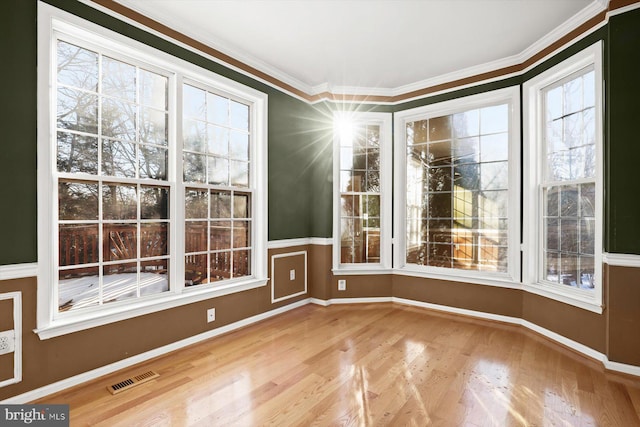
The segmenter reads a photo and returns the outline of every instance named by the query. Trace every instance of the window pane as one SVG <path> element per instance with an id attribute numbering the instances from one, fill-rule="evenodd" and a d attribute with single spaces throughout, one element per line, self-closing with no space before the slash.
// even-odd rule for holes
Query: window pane
<path id="1" fill-rule="evenodd" d="M 202 183 L 206 182 L 206 156 L 197 154 L 184 153 L 183 158 L 183 178 L 185 182 L 189 182 Z"/>
<path id="2" fill-rule="evenodd" d="M 495 106 L 482 108 L 480 111 L 480 133 L 483 135 L 498 133 L 507 132 L 509 127 L 508 124 L 509 117 L 508 112 L 508 105 L 505 104 Z"/>
<path id="3" fill-rule="evenodd" d="M 238 251 L 233 251 L 233 276 L 236 277 L 248 276 L 250 273 L 250 258 L 251 250 L 242 250 Z"/>
<path id="4" fill-rule="evenodd" d="M 140 142 L 166 146 L 168 143 L 168 116 L 166 111 L 143 107 L 141 110 Z"/>
<path id="5" fill-rule="evenodd" d="M 471 136 L 475 136 L 480 134 L 480 114 L 479 110 L 470 110 L 470 111 L 458 113 L 453 115 L 454 135 L 459 138 Z"/>
<path id="6" fill-rule="evenodd" d="M 463 138 L 454 140 L 453 151 L 453 161 L 455 164 L 470 163 L 476 163 L 479 161 L 480 153 L 480 149 L 477 137 L 473 137 L 469 138 Z"/>
<path id="7" fill-rule="evenodd" d="M 596 204 L 595 195 L 595 184 L 590 183 L 580 185 L 580 192 L 581 196 L 580 203 L 580 212 L 582 217 L 595 217 L 595 208 Z"/>
<path id="8" fill-rule="evenodd" d="M 429 119 L 429 141 L 439 141 L 449 139 L 451 138 L 451 116 L 443 116 Z"/>
<path id="9" fill-rule="evenodd" d="M 202 255 L 187 255 L 185 258 L 185 286 L 190 286 L 197 285 L 208 282 L 208 273 L 209 269 L 208 262 L 208 256 L 204 254 Z"/>
<path id="10" fill-rule="evenodd" d="M 245 188 L 249 187 L 249 163 L 245 162 L 233 160 L 229 162 L 230 170 L 231 185 L 233 186 Z"/>
<path id="11" fill-rule="evenodd" d="M 212 221 L 210 227 L 210 250 L 231 249 L 231 230 L 231 221 Z"/>
<path id="12" fill-rule="evenodd" d="M 99 267 L 88 267 L 69 270 L 60 270 L 58 276 L 58 311 L 64 312 L 74 308 L 84 308 L 99 305 L 99 294 L 100 289 L 99 282 Z"/>
<path id="13" fill-rule="evenodd" d="M 208 250 L 207 241 L 208 236 L 207 229 L 207 221 L 187 221 L 185 224 L 185 250 L 187 253 L 194 252 L 203 252 Z"/>
<path id="14" fill-rule="evenodd" d="M 235 131 L 231 131 L 230 146 L 230 152 L 229 154 L 231 158 L 241 160 L 249 160 L 249 135 L 246 133 Z"/>
<path id="15" fill-rule="evenodd" d="M 169 259 L 158 259 L 160 260 L 146 261 L 142 261 L 140 264 L 140 282 L 139 286 L 140 290 L 140 295 L 148 295 L 161 293 L 169 290 L 169 279 L 168 269 Z"/>
<path id="16" fill-rule="evenodd" d="M 104 261 L 111 261 L 138 258 L 137 241 L 137 234 L 138 232 L 136 224 L 103 224 L 104 253 L 103 253 Z"/>
<path id="17" fill-rule="evenodd" d="M 229 161 L 226 159 L 215 157 L 207 157 L 208 165 L 208 183 L 215 185 L 229 185 Z"/>
<path id="18" fill-rule="evenodd" d="M 197 218 L 206 219 L 208 216 L 208 206 L 207 191 L 198 190 L 192 189 L 187 189 L 185 193 L 185 214 L 186 218 Z"/>
<path id="19" fill-rule="evenodd" d="M 229 99 L 211 93 L 207 93 L 207 120 L 208 122 L 220 125 L 227 126 L 229 125 Z"/>
<path id="20" fill-rule="evenodd" d="M 250 233 L 250 221 L 233 221 L 233 248 L 243 248 L 251 246 Z"/>
<path id="21" fill-rule="evenodd" d="M 98 79 L 98 53 L 61 41 L 58 41 L 57 50 L 57 81 L 62 84 L 92 91 L 97 91 Z"/>
<path id="22" fill-rule="evenodd" d="M 102 98 L 102 135 L 106 136 L 134 141 L 136 138 L 136 127 L 137 105 L 113 98 Z"/>
<path id="23" fill-rule="evenodd" d="M 183 120 L 183 133 L 184 149 L 201 153 L 205 153 L 205 140 L 207 140 L 207 135 L 206 126 L 204 122 L 193 120 Z"/>
<path id="24" fill-rule="evenodd" d="M 508 186 L 508 162 L 503 162 L 482 163 L 481 167 L 481 184 L 480 188 L 484 190 L 506 189 Z"/>
<path id="25" fill-rule="evenodd" d="M 165 187 L 147 186 L 140 186 L 140 213 L 142 219 L 169 219 L 169 189 Z"/>
<path id="26" fill-rule="evenodd" d="M 231 252 L 227 251 L 223 252 L 211 253 L 210 279 L 212 282 L 217 281 L 229 279 L 231 278 Z"/>
<path id="27" fill-rule="evenodd" d="M 58 216 L 60 220 L 94 220 L 98 219 L 98 185 L 94 183 L 82 182 L 77 182 L 60 180 L 58 184 Z"/>
<path id="28" fill-rule="evenodd" d="M 211 191 L 211 218 L 231 218 L 231 193 L 226 191 Z"/>
<path id="29" fill-rule="evenodd" d="M 249 129 L 249 107 L 246 105 L 234 101 L 230 101 L 230 127 L 238 129 L 248 131 Z"/>
<path id="30" fill-rule="evenodd" d="M 409 145 L 427 142 L 428 138 L 428 120 L 422 120 L 418 121 L 407 123 L 407 145 Z"/>
<path id="31" fill-rule="evenodd" d="M 208 151 L 209 153 L 221 156 L 229 156 L 229 130 L 218 126 L 208 125 L 207 130 Z"/>
<path id="32" fill-rule="evenodd" d="M 168 255 L 168 233 L 169 225 L 166 223 L 145 223 L 141 225 L 140 257 L 143 258 L 154 257 Z"/>
<path id="33" fill-rule="evenodd" d="M 167 110 L 167 94 L 168 78 L 149 71 L 143 70 L 139 70 L 140 82 L 140 101 L 142 104 L 163 110 Z"/>
<path id="34" fill-rule="evenodd" d="M 103 202 L 103 215 L 104 219 L 118 220 L 127 219 L 137 219 L 137 194 L 135 186 L 125 185 L 105 184 L 102 188 L 103 194 L 102 198 Z"/>
<path id="35" fill-rule="evenodd" d="M 139 157 L 140 163 L 139 172 L 140 178 L 147 178 L 161 180 L 167 180 L 168 149 L 160 147 L 140 145 Z"/>
<path id="36" fill-rule="evenodd" d="M 564 115 L 569 114 L 578 111 L 583 108 L 582 96 L 583 94 L 582 78 L 580 77 L 567 82 L 563 86 L 563 92 L 564 94 L 563 103 Z"/>
<path id="37" fill-rule="evenodd" d="M 135 178 L 137 162 L 136 157 L 136 145 L 128 142 L 123 142 L 106 139 L 102 139 L 102 174 L 109 176 Z"/>
<path id="38" fill-rule="evenodd" d="M 234 208 L 233 211 L 233 218 L 250 218 L 249 211 L 249 194 L 235 193 L 233 197 Z"/>
<path id="39" fill-rule="evenodd" d="M 202 120 L 205 120 L 206 116 L 206 92 L 202 90 L 189 85 L 183 85 L 183 115 Z"/>
<path id="40" fill-rule="evenodd" d="M 566 254 L 562 254 L 560 260 L 561 272 L 560 283 L 569 286 L 576 287 L 578 282 L 579 273 L 578 266 L 578 262 L 579 258 L 575 255 Z"/>
<path id="41" fill-rule="evenodd" d="M 448 165 L 443 167 L 431 167 L 426 170 L 428 181 L 428 190 L 434 192 L 451 191 L 452 187 L 452 168 Z M 457 173 L 461 173 L 460 178 L 464 180 L 467 175 L 462 171 L 470 167 L 465 166 L 457 166 L 455 169 Z M 473 165 L 471 168 L 477 169 L 477 165 Z M 474 174 L 475 178 L 477 179 L 477 174 Z"/>
<path id="42" fill-rule="evenodd" d="M 61 266 L 95 263 L 99 261 L 99 237 L 97 224 L 59 224 L 59 242 L 58 242 L 59 256 L 58 264 Z"/>
<path id="43" fill-rule="evenodd" d="M 107 95 L 121 98 L 131 102 L 136 102 L 136 67 L 126 63 L 104 56 L 102 63 L 102 93 Z"/>
<path id="44" fill-rule="evenodd" d="M 594 261 L 594 257 L 580 256 L 580 287 L 584 289 L 593 289 L 595 286 L 594 278 L 595 276 Z"/>
<path id="45" fill-rule="evenodd" d="M 499 133 L 491 135 L 482 136 L 480 140 L 481 162 L 503 161 L 508 160 L 508 133 Z"/>
<path id="46" fill-rule="evenodd" d="M 103 267 L 103 301 L 106 303 L 121 301 L 137 297 L 138 293 L 138 286 L 137 263 L 123 263 L 119 264 L 108 265 Z"/>
<path id="47" fill-rule="evenodd" d="M 98 139 L 94 137 L 90 137 L 67 132 L 57 132 L 57 170 L 60 172 L 77 172 L 93 174 L 97 174 L 98 170 L 97 160 L 98 158 Z"/>
<path id="48" fill-rule="evenodd" d="M 72 130 L 94 134 L 97 134 L 98 128 L 98 99 L 97 95 L 68 88 L 60 87 L 57 92 L 57 127 L 64 130 Z"/>
<path id="49" fill-rule="evenodd" d="M 560 215 L 563 217 L 578 217 L 578 186 L 570 185 L 565 186 L 561 187 L 560 200 Z"/>

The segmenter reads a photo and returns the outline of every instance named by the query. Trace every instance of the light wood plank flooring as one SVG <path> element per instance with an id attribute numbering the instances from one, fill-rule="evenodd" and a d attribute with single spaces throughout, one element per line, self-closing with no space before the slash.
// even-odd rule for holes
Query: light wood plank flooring
<path id="1" fill-rule="evenodd" d="M 519 327 L 451 315 L 391 303 L 324 307 L 308 305 L 256 324 L 201 343 L 43 399 L 41 403 L 70 403 L 71 426 L 243 426 L 266 425 L 284 426 L 331 425 L 371 426 L 377 425 L 506 426 L 510 425 L 603 426 L 640 426 L 640 380 L 604 371 L 599 364 Z M 150 369 L 157 371 L 161 377 L 112 397 L 106 386 Z"/>

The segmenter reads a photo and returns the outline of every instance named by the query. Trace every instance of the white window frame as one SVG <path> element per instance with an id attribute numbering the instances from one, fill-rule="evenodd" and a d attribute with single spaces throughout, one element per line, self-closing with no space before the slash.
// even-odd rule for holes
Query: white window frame
<path id="1" fill-rule="evenodd" d="M 404 275 L 480 284 L 510 288 L 521 288 L 520 281 L 520 95 L 518 86 L 514 86 L 394 113 L 395 147 L 394 222 L 394 252 L 393 257 L 394 273 Z M 504 273 L 466 270 L 462 269 L 406 264 L 407 237 L 406 198 L 406 174 L 407 170 L 406 159 L 407 146 L 406 135 L 406 123 L 427 118 L 437 117 L 497 104 L 509 103 L 509 196 L 508 216 L 509 220 L 508 237 L 508 271 Z"/>
<path id="2" fill-rule="evenodd" d="M 523 270 L 523 286 L 526 291 L 559 301 L 597 313 L 603 313 L 603 277 L 602 270 L 603 238 L 603 123 L 604 108 L 602 60 L 602 42 L 599 41 L 524 83 L 523 89 L 524 105 L 524 165 L 523 188 L 526 195 L 524 199 Z M 596 168 L 595 185 L 596 189 L 594 274 L 596 287 L 592 290 L 585 290 L 559 284 L 553 284 L 542 280 L 541 272 L 543 264 L 542 253 L 543 242 L 542 223 L 543 195 L 541 189 L 545 157 L 542 126 L 544 117 L 543 89 L 589 66 L 593 66 L 595 73 L 595 124 Z"/>
<path id="3" fill-rule="evenodd" d="M 267 95 L 261 92 L 209 71 L 43 3 L 38 1 L 38 258 L 37 332 L 41 340 L 195 302 L 266 285 L 267 275 Z M 168 180 L 157 183 L 170 187 L 170 234 L 169 238 L 170 288 L 168 292 L 120 303 L 114 303 L 91 309 L 59 313 L 54 286 L 57 282 L 56 268 L 57 252 L 57 189 L 55 185 L 56 161 L 55 133 L 56 129 L 56 97 L 55 93 L 56 41 L 60 38 L 84 42 L 88 47 L 97 46 L 99 51 L 116 52 L 115 57 L 160 70 L 169 77 L 168 93 L 169 113 L 169 157 L 167 171 Z M 252 260 L 251 275 L 245 278 L 186 288 L 184 284 L 184 232 L 184 203 L 185 185 L 182 181 L 182 81 L 196 82 L 215 91 L 229 94 L 250 105 L 251 140 L 250 153 L 251 165 L 249 190 L 253 192 L 252 207 Z"/>
<path id="4" fill-rule="evenodd" d="M 379 274 L 391 271 L 392 253 L 391 245 L 392 219 L 391 209 L 392 191 L 392 113 L 347 111 L 335 111 L 333 118 L 334 126 L 333 147 L 333 274 Z M 340 123 L 347 123 L 353 125 L 380 125 L 380 263 L 340 263 L 341 236 L 340 201 L 340 128 Z"/>

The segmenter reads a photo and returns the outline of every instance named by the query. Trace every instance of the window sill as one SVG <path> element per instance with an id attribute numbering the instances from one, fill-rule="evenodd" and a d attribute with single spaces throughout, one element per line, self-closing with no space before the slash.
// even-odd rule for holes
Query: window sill
<path id="1" fill-rule="evenodd" d="M 191 288 L 185 288 L 181 294 L 171 294 L 126 305 L 117 306 L 93 312 L 67 316 L 60 319 L 56 319 L 41 327 L 34 330 L 42 341 L 47 339 L 105 325 L 111 323 L 192 303 L 265 286 L 269 279 L 252 279 L 215 287 Z"/>
<path id="2" fill-rule="evenodd" d="M 561 289 L 555 286 L 542 283 L 535 284 L 524 284 L 523 289 L 527 292 L 548 298 L 589 311 L 599 314 L 603 314 L 603 305 L 597 302 L 594 298 L 590 297 L 583 291 L 567 287 L 567 289 Z"/>
<path id="3" fill-rule="evenodd" d="M 391 274 L 395 271 L 393 269 L 380 266 L 380 267 L 367 266 L 365 267 L 345 267 L 333 268 L 332 271 L 333 275 L 337 276 L 344 275 L 372 275 L 387 274 Z"/>
<path id="4" fill-rule="evenodd" d="M 454 270 L 450 272 L 448 269 L 425 269 L 414 267 L 404 267 L 394 269 L 392 273 L 398 275 L 433 279 L 491 286 L 513 289 L 522 289 L 522 285 L 507 274 L 494 274 L 483 272 L 477 272 L 461 270 Z"/>

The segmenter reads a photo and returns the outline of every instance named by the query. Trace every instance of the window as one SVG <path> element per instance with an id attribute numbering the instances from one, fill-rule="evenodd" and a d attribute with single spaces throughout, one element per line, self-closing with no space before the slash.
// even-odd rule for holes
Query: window
<path id="1" fill-rule="evenodd" d="M 266 175 L 266 95 L 41 4 L 39 38 L 39 95 L 42 107 L 39 118 L 39 248 L 38 326 L 41 337 L 47 337 L 266 284 Z"/>
<path id="2" fill-rule="evenodd" d="M 56 44 L 56 129 L 54 143 L 56 150 L 56 169 L 53 174 L 57 181 L 57 299 L 59 312 L 103 305 L 169 291 L 169 240 L 170 218 L 167 205 L 172 192 L 167 178 L 168 128 L 167 96 L 168 77 L 59 39 Z"/>
<path id="3" fill-rule="evenodd" d="M 602 141 L 601 47 L 599 42 L 536 77 L 525 84 L 526 103 L 529 135 L 526 141 L 527 155 L 525 186 L 531 196 L 526 200 L 525 221 L 529 231 L 525 236 L 525 245 L 530 256 L 525 257 L 527 270 L 526 284 L 529 290 L 596 311 L 601 311 L 602 193 Z"/>
<path id="4" fill-rule="evenodd" d="M 191 85 L 184 84 L 183 89 L 183 168 L 183 179 L 187 186 L 185 196 L 185 286 L 191 286 L 247 276 L 251 273 L 251 208 L 252 193 L 249 187 L 250 163 L 250 145 L 249 106 L 242 103 Z"/>
<path id="5" fill-rule="evenodd" d="M 517 89 L 504 89 L 483 94 L 401 112 L 396 114 L 396 168 L 401 176 L 396 185 L 396 235 L 398 239 L 395 264 L 404 272 L 446 277 L 453 275 L 470 280 L 519 282 L 519 195 L 518 104 Z"/>
<path id="6" fill-rule="evenodd" d="M 341 112 L 334 115 L 334 269 L 343 272 L 356 271 L 361 273 L 367 269 L 380 272 L 380 268 L 391 268 L 390 238 L 391 228 L 390 222 L 391 184 L 390 178 L 391 156 L 391 115 L 384 113 Z"/>

